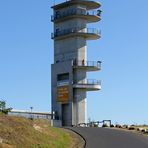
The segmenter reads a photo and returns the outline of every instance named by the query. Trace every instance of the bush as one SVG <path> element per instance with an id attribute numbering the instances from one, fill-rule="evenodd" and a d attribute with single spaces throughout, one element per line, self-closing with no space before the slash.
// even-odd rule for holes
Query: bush
<path id="1" fill-rule="evenodd" d="M 94 127 L 98 127 L 98 124 L 94 124 Z"/>
<path id="2" fill-rule="evenodd" d="M 122 126 L 118 124 L 114 127 L 118 128 L 122 128 Z"/>
<path id="3" fill-rule="evenodd" d="M 113 123 L 112 125 L 111 123 L 110 127 L 114 127 Z"/>
<path id="4" fill-rule="evenodd" d="M 148 130 L 147 131 L 146 129 L 145 134 L 148 134 Z"/>
<path id="5" fill-rule="evenodd" d="M 107 124 L 103 124 L 102 127 L 108 127 L 108 125 Z"/>
<path id="6" fill-rule="evenodd" d="M 123 125 L 123 128 L 128 128 L 128 125 Z"/>
<path id="7" fill-rule="evenodd" d="M 132 127 L 132 126 L 127 129 L 131 130 L 135 130 L 135 127 Z"/>
<path id="8" fill-rule="evenodd" d="M 137 131 L 140 131 L 139 127 L 138 129 L 137 127 Z"/>
<path id="9" fill-rule="evenodd" d="M 146 130 L 144 129 L 142 129 L 141 132 L 145 133 Z"/>

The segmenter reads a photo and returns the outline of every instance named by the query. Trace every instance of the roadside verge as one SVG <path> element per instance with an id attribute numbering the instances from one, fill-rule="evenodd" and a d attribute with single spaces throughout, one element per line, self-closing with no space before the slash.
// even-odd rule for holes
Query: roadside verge
<path id="1" fill-rule="evenodd" d="M 86 146 L 86 140 L 82 135 L 71 128 L 69 127 L 64 127 L 64 129 L 68 130 L 70 132 L 75 133 L 77 137 L 79 140 L 78 145 L 75 147 L 73 148 L 85 148 Z"/>

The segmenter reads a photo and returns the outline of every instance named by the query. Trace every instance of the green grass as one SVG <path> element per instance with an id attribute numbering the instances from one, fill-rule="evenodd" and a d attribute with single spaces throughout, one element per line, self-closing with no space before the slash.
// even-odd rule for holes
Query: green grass
<path id="1" fill-rule="evenodd" d="M 3 115 L 0 115 L 0 139 L 4 140 L 3 141 L 3 142 L 0 146 L 5 148 L 7 144 L 7 147 L 26 148 L 69 148 L 71 144 L 72 139 L 69 133 L 65 132 L 63 129 L 50 127 L 49 122 L 45 120 L 35 120 L 33 121 L 25 118 L 17 117 L 11 117 Z"/>

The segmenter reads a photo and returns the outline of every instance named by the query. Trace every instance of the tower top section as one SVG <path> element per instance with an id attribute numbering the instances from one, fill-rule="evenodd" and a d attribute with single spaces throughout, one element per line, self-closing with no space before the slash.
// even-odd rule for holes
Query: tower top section
<path id="1" fill-rule="evenodd" d="M 85 5 L 87 9 L 87 10 L 96 9 L 102 6 L 101 5 L 99 2 L 98 2 L 91 0 L 71 0 L 67 1 L 63 2 L 64 3 L 57 4 L 51 7 L 52 8 L 55 10 L 61 9 L 69 6 L 76 5 Z"/>

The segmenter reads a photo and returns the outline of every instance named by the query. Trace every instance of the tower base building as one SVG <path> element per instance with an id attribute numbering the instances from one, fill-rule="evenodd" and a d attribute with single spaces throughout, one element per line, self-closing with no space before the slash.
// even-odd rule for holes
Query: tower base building
<path id="1" fill-rule="evenodd" d="M 75 126 L 79 124 L 87 122 L 87 100 L 86 91 L 96 91 L 101 89 L 101 82 L 97 80 L 87 79 L 86 72 L 95 71 L 99 71 L 101 68 L 101 61 L 88 61 L 87 58 L 87 43 L 86 45 L 87 40 L 95 40 L 101 38 L 101 33 L 98 29 L 94 28 L 87 28 L 87 23 L 94 23 L 101 20 L 101 16 L 100 15 L 101 11 L 97 9 L 99 9 L 101 5 L 97 2 L 89 0 L 70 0 L 53 6 L 54 13 L 50 20 L 54 23 L 54 33 L 52 33 L 52 38 L 54 41 L 54 64 L 52 64 L 52 73 L 51 77 L 52 83 L 52 112 L 55 112 L 55 120 L 61 120 L 63 126 L 70 126 L 74 125 Z"/>

